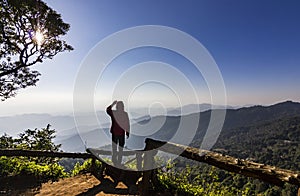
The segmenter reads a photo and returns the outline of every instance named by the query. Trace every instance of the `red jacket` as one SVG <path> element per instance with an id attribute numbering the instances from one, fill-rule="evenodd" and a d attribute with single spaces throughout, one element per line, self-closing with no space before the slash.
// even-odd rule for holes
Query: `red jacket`
<path id="1" fill-rule="evenodd" d="M 130 131 L 130 127 L 129 120 L 127 112 L 120 110 L 112 110 L 112 108 L 110 105 L 106 110 L 107 114 L 111 117 L 112 123 L 111 127 L 110 132 L 115 135 L 125 135 L 125 132 L 129 133 Z"/>

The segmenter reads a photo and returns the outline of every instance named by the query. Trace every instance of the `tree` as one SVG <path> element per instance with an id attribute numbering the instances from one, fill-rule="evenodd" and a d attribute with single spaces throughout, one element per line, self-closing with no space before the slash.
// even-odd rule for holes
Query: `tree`
<path id="1" fill-rule="evenodd" d="M 0 74 L 0 97 L 2 101 L 8 98 L 15 96 L 19 89 L 35 85 L 39 79 L 40 74 L 37 70 L 32 70 L 31 67 L 36 64 L 42 62 L 46 59 L 52 59 L 57 54 L 61 52 L 74 50 L 68 43 L 60 38 L 67 33 L 71 25 L 63 22 L 61 15 L 49 7 L 43 2 L 40 0 L 28 0 L 24 1 L 20 0 L 0 0 Z"/>
<path id="2" fill-rule="evenodd" d="M 15 140 L 18 145 L 17 148 L 32 150 L 41 150 L 54 151 L 58 151 L 61 146 L 61 144 L 56 145 L 52 140 L 56 137 L 55 134 L 56 131 L 54 129 L 50 129 L 51 125 L 49 123 L 46 128 L 30 130 L 32 129 L 28 129 L 24 131 L 25 132 L 19 134 L 19 138 Z"/>
<path id="3" fill-rule="evenodd" d="M 56 152 L 60 150 L 61 144 L 55 144 L 53 140 L 55 139 L 56 135 L 55 136 L 56 131 L 55 130 L 50 128 L 52 126 L 49 124 L 45 127 L 47 128 L 37 129 L 33 129 L 35 130 L 28 129 L 21 133 L 20 133 L 18 138 L 14 138 L 6 134 L 5 134 L 0 137 L 0 149 L 4 149 L 11 148 L 15 149 L 32 150 L 54 151 L 56 151 Z M 53 158 L 42 157 L 38 158 L 27 158 L 32 161 L 33 160 L 37 163 L 55 163 L 57 159 Z"/>
<path id="4" fill-rule="evenodd" d="M 1 183 L 5 185 L 5 188 L 10 187 L 8 183 L 11 183 L 11 177 L 15 177 L 24 179 L 28 176 L 33 177 L 40 182 L 46 182 L 49 180 L 57 180 L 68 175 L 64 170 L 64 168 L 58 164 L 59 159 L 50 157 L 24 157 L 20 156 L 12 157 L 0 156 L 0 173 Z M 14 149 L 33 150 L 54 151 L 58 151 L 61 145 L 60 144 L 56 145 L 53 141 L 55 137 L 55 130 L 50 128 L 49 123 L 46 128 L 30 130 L 30 129 L 23 131 L 25 132 L 20 133 L 18 137 L 14 138 L 5 134 L 0 137 L 0 149 L 8 149 L 6 148 Z M 32 179 L 30 182 L 33 183 Z"/>
<path id="5" fill-rule="evenodd" d="M 5 134 L 0 137 L 0 149 L 13 148 L 15 147 L 14 140 L 13 138 L 5 133 Z"/>

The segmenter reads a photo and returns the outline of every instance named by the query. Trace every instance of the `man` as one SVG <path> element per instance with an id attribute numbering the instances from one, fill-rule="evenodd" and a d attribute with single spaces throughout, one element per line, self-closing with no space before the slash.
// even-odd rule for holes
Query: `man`
<path id="1" fill-rule="evenodd" d="M 130 129 L 130 125 L 128 116 L 127 112 L 124 111 L 124 103 L 121 101 L 114 101 L 111 105 L 107 107 L 106 111 L 107 113 L 111 118 L 112 123 L 110 131 L 112 135 L 112 161 L 115 166 L 121 166 L 123 149 L 125 142 L 125 133 L 127 136 L 127 140 L 129 137 Z M 116 110 L 112 110 L 112 107 L 115 106 L 116 104 Z M 118 152 L 117 150 L 118 147 Z"/>

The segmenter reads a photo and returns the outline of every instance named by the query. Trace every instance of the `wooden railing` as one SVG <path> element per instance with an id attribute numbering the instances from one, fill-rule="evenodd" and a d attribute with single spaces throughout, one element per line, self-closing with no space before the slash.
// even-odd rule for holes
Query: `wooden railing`
<path id="1" fill-rule="evenodd" d="M 300 173 L 294 171 L 283 169 L 276 167 L 268 165 L 253 162 L 229 156 L 214 152 L 186 146 L 178 144 L 168 142 L 164 142 L 146 138 L 146 150 L 158 149 L 165 152 L 174 154 L 179 155 L 183 157 L 197 161 L 206 163 L 228 171 L 259 179 L 270 183 L 275 185 L 282 186 L 286 183 L 294 184 L 295 185 L 300 186 Z"/>
<path id="2" fill-rule="evenodd" d="M 15 156 L 34 157 L 46 157 L 69 158 L 84 158 L 82 159 L 94 158 L 94 156 L 92 154 L 88 153 L 77 153 L 59 152 L 48 151 L 32 150 L 26 150 L 8 149 L 0 149 L 0 156 L 6 156 L 10 157 Z"/>
<path id="3" fill-rule="evenodd" d="M 278 186 L 282 186 L 286 183 L 290 183 L 299 187 L 298 192 L 298 196 L 300 196 L 300 173 L 294 171 L 283 169 L 276 167 L 244 160 L 214 152 L 186 146 L 178 144 L 167 142 L 159 141 L 147 138 L 145 150 L 152 153 L 145 153 L 144 158 L 144 167 L 145 169 L 153 167 L 154 161 L 154 156 L 158 150 L 177 155 L 193 160 L 206 163 L 228 171 L 232 172 L 246 176 L 256 178 L 261 180 Z M 150 184 L 153 179 L 150 178 L 153 176 L 151 169 L 147 171 L 144 171 L 142 185 L 144 190 L 149 189 Z"/>

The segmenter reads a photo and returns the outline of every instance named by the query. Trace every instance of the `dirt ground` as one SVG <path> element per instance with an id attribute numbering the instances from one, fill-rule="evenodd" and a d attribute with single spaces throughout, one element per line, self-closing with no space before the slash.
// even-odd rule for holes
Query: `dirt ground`
<path id="1" fill-rule="evenodd" d="M 14 190 L 7 192 L 0 192 L 0 195 L 18 195 L 29 196 L 33 195 L 42 196 L 69 196 L 67 195 L 74 196 L 88 196 L 92 195 L 101 196 L 105 196 L 128 195 L 136 195 L 134 194 L 130 194 L 127 186 L 121 182 L 118 183 L 117 186 L 114 185 L 112 180 L 108 177 L 103 179 L 101 182 L 91 174 L 81 174 L 73 177 L 62 179 L 56 182 L 50 182 L 44 183 L 37 187 L 32 188 L 32 187 L 26 190 Z"/>
<path id="2" fill-rule="evenodd" d="M 54 182 L 52 183 L 50 182 L 43 184 L 37 195 L 38 196 L 51 195 L 55 196 L 66 195 L 93 195 L 102 196 L 107 195 L 111 196 L 123 194 L 128 195 L 127 192 L 127 187 L 123 184 L 121 182 L 115 187 L 113 187 L 111 183 L 111 179 L 109 178 L 104 179 L 103 182 L 101 182 L 91 174 L 83 174 L 73 177 L 59 180 L 58 182 Z M 116 194 L 112 193 L 114 192 L 118 193 Z"/>

